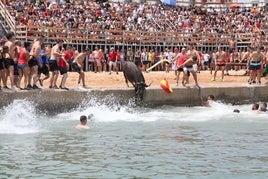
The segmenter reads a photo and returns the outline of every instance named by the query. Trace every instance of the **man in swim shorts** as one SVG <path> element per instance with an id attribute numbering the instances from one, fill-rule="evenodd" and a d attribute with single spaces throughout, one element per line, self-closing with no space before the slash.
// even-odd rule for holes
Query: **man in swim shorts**
<path id="1" fill-rule="evenodd" d="M 87 117 L 85 115 L 81 115 L 83 116 L 80 116 L 80 124 L 79 124 L 75 127 L 78 129 L 90 129 L 90 128 L 87 124 Z"/>
<path id="2" fill-rule="evenodd" d="M 50 70 L 52 73 L 50 80 L 50 83 L 49 88 L 54 89 L 59 89 L 56 84 L 57 82 L 58 77 L 59 73 L 59 68 L 58 64 L 60 57 L 64 56 L 64 53 L 62 52 L 63 40 L 58 40 L 56 45 L 53 46 L 51 50 L 51 57 L 49 62 L 49 66 Z"/>
<path id="3" fill-rule="evenodd" d="M 214 76 L 211 81 L 216 81 L 216 79 L 217 71 L 221 70 L 222 74 L 221 75 L 221 81 L 224 81 L 224 74 L 226 63 L 226 54 L 222 49 L 222 47 L 218 47 L 218 52 L 216 52 L 216 64 L 215 69 Z"/>
<path id="4" fill-rule="evenodd" d="M 115 47 L 111 47 L 110 51 L 108 55 L 109 67 L 109 74 L 111 75 L 112 68 L 115 68 L 112 70 L 115 70 L 118 74 L 117 59 L 117 54 L 114 48 Z"/>
<path id="5" fill-rule="evenodd" d="M 39 78 L 38 73 L 38 68 L 41 67 L 42 67 L 42 65 L 39 60 L 40 58 L 40 54 L 42 47 L 42 45 L 44 41 L 44 37 L 40 36 L 34 42 L 32 46 L 32 48 L 30 52 L 30 61 L 29 59 L 28 63 L 30 70 L 30 75 L 28 77 L 28 88 L 39 89 L 39 88 L 36 84 Z M 33 80 L 33 86 L 31 86 L 31 80 Z"/>
<path id="6" fill-rule="evenodd" d="M 15 62 L 17 62 L 17 58 L 15 52 L 15 47 L 16 49 L 14 42 L 15 38 L 15 34 L 13 32 L 9 32 L 6 36 L 7 40 L 4 45 L 4 49 L 8 50 L 5 52 L 4 59 L 4 64 L 6 72 L 5 77 L 4 83 L 5 82 L 7 82 L 8 75 L 10 79 L 11 90 L 18 90 L 14 83 L 14 70 Z M 7 84 L 4 84 L 4 88 L 9 88 L 5 85 Z"/>
<path id="7" fill-rule="evenodd" d="M 186 83 L 189 83 L 189 76 L 187 75 L 187 71 L 189 71 L 192 75 L 194 79 L 195 83 L 195 86 L 199 87 L 197 86 L 199 86 L 197 80 L 197 75 L 195 69 L 193 67 L 194 64 L 197 64 L 197 56 L 192 56 L 194 57 L 190 58 L 183 63 L 182 65 L 178 66 L 178 68 L 179 68 L 183 67 L 184 75 L 183 79 L 185 79 Z"/>
<path id="8" fill-rule="evenodd" d="M 76 56 L 72 64 L 72 67 L 75 72 L 79 73 L 78 86 L 80 86 L 80 81 L 82 80 L 83 87 L 85 88 L 86 87 L 85 82 L 85 74 L 83 68 L 84 70 L 84 63 L 85 57 L 89 55 L 90 51 L 87 47 L 86 49 L 85 49 L 80 53 Z"/>
<path id="9" fill-rule="evenodd" d="M 261 85 L 261 68 L 262 62 L 264 57 L 260 50 L 260 48 L 256 48 L 258 49 L 252 53 L 249 58 L 250 63 L 249 64 L 250 75 L 249 84 L 254 83 L 254 80 L 257 76 L 257 84 Z"/>

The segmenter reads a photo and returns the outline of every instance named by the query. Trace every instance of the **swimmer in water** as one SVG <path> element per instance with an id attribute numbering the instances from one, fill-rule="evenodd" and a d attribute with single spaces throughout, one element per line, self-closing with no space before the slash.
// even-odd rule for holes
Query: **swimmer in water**
<path id="1" fill-rule="evenodd" d="M 202 104 L 204 106 L 209 106 L 215 101 L 215 97 L 212 95 L 208 95 L 207 100 L 203 100 L 202 96 L 201 98 Z"/>
<path id="2" fill-rule="evenodd" d="M 252 111 L 256 113 L 259 113 L 259 109 L 258 111 L 259 107 L 259 104 L 255 103 L 252 105 Z"/>
<path id="3" fill-rule="evenodd" d="M 236 113 L 240 113 L 240 110 L 238 109 L 234 109 L 233 112 Z"/>
<path id="4" fill-rule="evenodd" d="M 90 129 L 90 128 L 87 124 L 87 117 L 84 115 L 83 114 L 80 118 L 80 124 L 79 124 L 75 127 L 78 129 Z"/>
<path id="5" fill-rule="evenodd" d="M 267 112 L 267 103 L 264 102 L 260 104 L 259 109 L 260 112 Z"/>

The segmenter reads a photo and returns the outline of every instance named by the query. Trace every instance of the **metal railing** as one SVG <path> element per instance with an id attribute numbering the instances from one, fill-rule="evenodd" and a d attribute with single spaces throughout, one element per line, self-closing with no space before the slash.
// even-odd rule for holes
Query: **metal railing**
<path id="1" fill-rule="evenodd" d="M 252 33 L 221 34 L 213 33 L 192 33 L 170 32 L 161 32 L 139 31 L 113 30 L 103 30 L 97 29 L 93 31 L 86 29 L 77 29 L 63 28 L 35 26 L 16 26 L 16 39 L 24 41 L 33 41 L 37 37 L 41 35 L 45 37 L 47 43 L 53 43 L 59 39 L 63 40 L 65 44 L 72 44 L 88 46 L 96 45 L 109 46 L 121 46 L 119 47 L 133 46 L 157 48 L 176 47 L 184 47 L 190 44 L 195 44 L 195 46 L 201 50 L 207 51 L 211 51 L 215 49 L 220 45 L 226 49 L 229 45 L 230 40 L 233 36 L 235 41 L 238 48 L 248 48 L 255 39 L 256 34 Z M 267 44 L 267 37 L 266 41 L 262 41 Z"/>
<path id="2" fill-rule="evenodd" d="M 0 2 L 0 6 L 1 10 L 0 13 L 5 22 L 10 29 L 7 29 L 7 27 L 4 27 L 6 31 L 11 31 L 16 33 L 16 25 L 15 25 L 16 23 L 14 18 L 7 9 L 3 2 L 1 0 Z"/>

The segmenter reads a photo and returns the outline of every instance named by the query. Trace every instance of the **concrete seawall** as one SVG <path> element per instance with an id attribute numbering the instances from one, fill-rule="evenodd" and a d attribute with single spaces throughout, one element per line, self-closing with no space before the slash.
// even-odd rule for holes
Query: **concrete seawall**
<path id="1" fill-rule="evenodd" d="M 39 110 L 51 113 L 63 111 L 78 107 L 82 103 L 88 101 L 93 98 L 97 100 L 109 101 L 109 99 L 116 99 L 121 105 L 128 104 L 130 100 L 133 100 L 134 93 L 134 89 L 130 88 L 117 88 L 115 89 L 92 89 L 88 91 L 79 91 L 75 90 L 65 91 L 58 90 L 56 91 L 47 89 L 15 92 L 0 92 L 0 107 L 6 106 L 17 99 L 25 99 L 33 102 Z M 201 95 L 205 97 L 210 94 L 212 94 L 219 100 L 221 100 L 226 103 L 244 104 L 262 101 L 268 101 L 268 88 L 265 86 L 240 86 L 236 87 L 201 87 Z M 168 94 L 158 87 L 151 87 L 146 90 L 144 97 L 144 104 L 151 106 L 160 105 L 190 106 L 200 105 L 199 88 L 174 88 L 172 94 Z"/>

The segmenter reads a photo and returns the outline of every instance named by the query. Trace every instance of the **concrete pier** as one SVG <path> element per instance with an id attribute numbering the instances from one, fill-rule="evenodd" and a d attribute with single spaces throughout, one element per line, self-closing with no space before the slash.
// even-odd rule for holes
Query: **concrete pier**
<path id="1" fill-rule="evenodd" d="M 51 113 L 65 111 L 77 107 L 83 103 L 92 99 L 107 101 L 114 100 L 123 105 L 128 104 L 130 100 L 133 100 L 134 96 L 134 88 L 107 88 L 103 89 L 98 88 L 82 91 L 74 89 L 68 91 L 43 89 L 44 90 L 35 90 L 14 92 L 8 91 L 0 91 L 0 107 L 7 106 L 15 100 L 18 99 L 25 99 L 33 102 L 39 110 Z M 157 105 L 192 106 L 201 105 L 200 96 L 206 97 L 207 95 L 212 94 L 219 100 L 223 101 L 224 103 L 245 104 L 262 101 L 268 101 L 268 90 L 267 86 L 239 86 L 235 87 L 231 86 L 221 87 L 201 87 L 201 91 L 195 87 L 188 88 L 178 87 L 173 88 L 173 93 L 170 94 L 166 93 L 158 87 L 150 87 L 146 89 L 144 96 L 144 104 L 153 106 Z"/>

